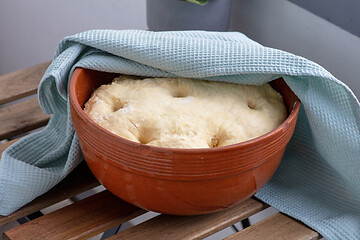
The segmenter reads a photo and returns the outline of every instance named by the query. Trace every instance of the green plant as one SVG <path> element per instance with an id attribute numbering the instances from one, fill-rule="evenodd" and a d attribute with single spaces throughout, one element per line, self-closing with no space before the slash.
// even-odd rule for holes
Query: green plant
<path id="1" fill-rule="evenodd" d="M 208 3 L 208 0 L 184 0 L 186 1 L 197 4 L 204 6 L 205 5 Z"/>

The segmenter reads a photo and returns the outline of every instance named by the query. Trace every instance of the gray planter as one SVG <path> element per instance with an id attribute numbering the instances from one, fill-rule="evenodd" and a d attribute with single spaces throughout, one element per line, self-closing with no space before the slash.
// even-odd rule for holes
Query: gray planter
<path id="1" fill-rule="evenodd" d="M 228 31 L 231 12 L 231 0 L 209 0 L 208 4 L 202 6 L 184 1 L 178 0 L 147 0 L 147 23 L 149 30 L 158 31 L 181 30 L 197 30 L 220 31 Z"/>

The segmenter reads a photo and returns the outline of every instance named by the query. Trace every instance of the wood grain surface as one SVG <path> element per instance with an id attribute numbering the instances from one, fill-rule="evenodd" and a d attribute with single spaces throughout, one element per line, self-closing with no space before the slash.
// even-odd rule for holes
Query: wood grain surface
<path id="1" fill-rule="evenodd" d="M 121 224 L 146 212 L 121 200 L 105 190 L 97 194 L 85 199 L 43 216 L 35 219 L 29 222 L 14 228 L 4 233 L 4 235 L 10 239 L 49 239 L 53 240 L 74 239 L 86 239 L 113 227 Z"/>
<path id="2" fill-rule="evenodd" d="M 100 185 L 90 171 L 85 162 L 83 162 L 70 174 L 66 178 L 53 188 L 46 193 L 42 195 L 37 198 L 17 211 L 7 216 L 0 216 L 0 226 L 23 217 L 47 207 L 76 195 L 83 192 L 91 189 Z"/>
<path id="3" fill-rule="evenodd" d="M 8 147 L 12 145 L 14 143 L 20 139 L 16 139 L 8 142 L 2 143 L 0 145 L 0 156 L 1 156 L 3 151 Z M 0 160 L 1 162 L 1 158 Z"/>
<path id="4" fill-rule="evenodd" d="M 216 213 L 196 216 L 178 216 L 160 215 L 143 223 L 122 232 L 108 239 L 110 240 L 119 239 L 158 239 L 156 240 L 165 239 L 163 240 L 170 239 L 174 240 L 177 239 L 201 239 L 219 231 L 248 217 L 264 209 L 268 205 L 252 198 L 240 204 L 231 208 Z"/>
<path id="5" fill-rule="evenodd" d="M 45 114 L 41 109 L 37 98 L 33 98 L 28 100 L 5 107 L 0 109 L 0 140 L 7 139 L 26 132 L 46 125 L 49 119 L 49 115 Z"/>
<path id="6" fill-rule="evenodd" d="M 0 76 L 0 105 L 6 103 L 25 97 L 36 93 L 40 81 L 50 63 L 51 62 L 48 62 L 37 65 L 21 70 L 13 72 Z"/>
<path id="7" fill-rule="evenodd" d="M 278 213 L 241 231 L 225 239 L 228 240 L 242 240 L 246 239 L 257 240 L 261 240 L 265 239 L 270 240 L 315 240 L 320 238 L 320 235 L 303 224 L 281 213 Z"/>

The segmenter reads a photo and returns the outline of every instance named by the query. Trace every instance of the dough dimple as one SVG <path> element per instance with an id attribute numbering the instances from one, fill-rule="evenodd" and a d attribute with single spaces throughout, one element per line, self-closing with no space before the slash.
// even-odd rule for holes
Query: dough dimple
<path id="1" fill-rule="evenodd" d="M 281 95 L 271 88 L 269 84 L 254 86 L 180 78 L 148 78 L 142 79 L 133 76 L 129 77 L 122 75 L 110 84 L 102 86 L 95 90 L 85 106 L 84 111 L 98 124 L 104 128 L 122 137 L 139 143 L 157 146 L 175 148 L 211 148 L 229 145 L 255 138 L 273 130 L 285 120 L 287 113 Z"/>

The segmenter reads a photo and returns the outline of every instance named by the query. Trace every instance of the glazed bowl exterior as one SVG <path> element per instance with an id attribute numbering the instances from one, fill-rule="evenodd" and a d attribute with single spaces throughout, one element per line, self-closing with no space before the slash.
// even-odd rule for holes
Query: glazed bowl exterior
<path id="1" fill-rule="evenodd" d="M 80 142 L 81 149 L 88 166 L 101 184 L 111 192 L 122 199 L 141 208 L 161 213 L 179 215 L 195 215 L 219 211 L 241 202 L 249 198 L 269 181 L 279 165 L 287 144 L 293 134 L 300 105 L 299 100 L 282 79 L 277 79 L 271 83 L 274 89 L 282 94 L 288 111 L 288 117 L 279 127 L 269 133 L 252 140 L 232 145 L 214 148 L 202 149 L 180 149 L 151 146 L 133 142 L 118 136 L 102 128 L 86 115 L 83 110 L 84 105 L 96 88 L 103 84 L 111 82 L 118 74 L 100 72 L 92 70 L 76 68 L 71 78 L 69 88 L 69 96 L 72 121 Z"/>

